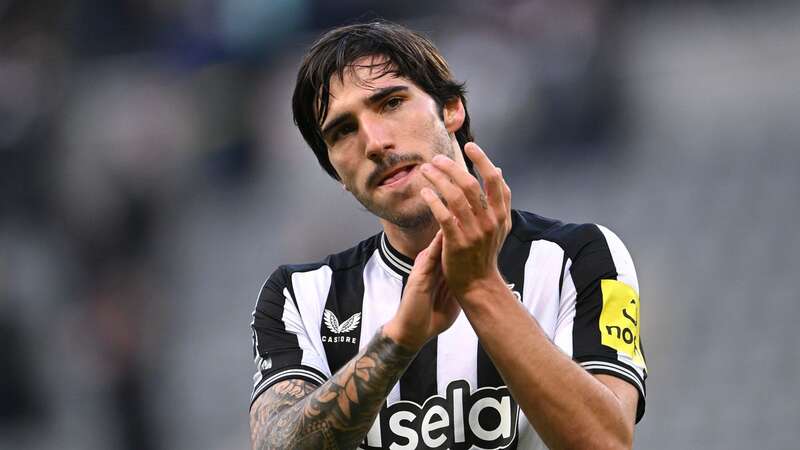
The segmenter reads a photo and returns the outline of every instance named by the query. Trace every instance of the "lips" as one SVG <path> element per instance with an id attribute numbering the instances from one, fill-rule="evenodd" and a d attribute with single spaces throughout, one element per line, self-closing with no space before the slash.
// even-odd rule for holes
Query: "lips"
<path id="1" fill-rule="evenodd" d="M 379 186 L 386 186 L 394 184 L 402 180 L 408 176 L 413 170 L 415 166 L 413 165 L 409 165 L 400 167 L 393 169 L 384 175 L 382 179 L 379 184 Z"/>

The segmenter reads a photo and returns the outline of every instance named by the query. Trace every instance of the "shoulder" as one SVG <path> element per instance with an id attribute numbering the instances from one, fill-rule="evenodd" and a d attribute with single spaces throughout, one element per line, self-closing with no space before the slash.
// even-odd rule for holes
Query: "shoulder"
<path id="1" fill-rule="evenodd" d="M 605 226 L 593 223 L 565 223 L 556 219 L 547 218 L 527 211 L 512 210 L 513 222 L 511 235 L 522 241 L 547 240 L 560 246 L 568 257 L 573 259 L 590 250 L 592 245 L 597 245 L 609 247 L 625 247 L 617 235 Z"/>
<path id="2" fill-rule="evenodd" d="M 329 255 L 319 261 L 306 263 L 286 264 L 281 265 L 268 276 L 262 288 L 262 292 L 267 291 L 280 292 L 287 287 L 292 290 L 293 279 L 295 274 L 302 274 L 322 270 L 331 273 L 353 270 L 363 267 L 379 246 L 380 233 L 370 237 L 343 251 Z"/>
<path id="3" fill-rule="evenodd" d="M 598 240 L 603 239 L 603 233 L 600 226 L 590 223 L 577 224 L 573 223 L 565 223 L 559 220 L 545 217 L 530 212 L 519 210 L 512 210 L 512 218 L 513 222 L 511 234 L 521 241 L 529 241 L 544 240 L 554 242 L 563 248 L 566 253 L 575 254 L 584 244 Z"/>
<path id="4" fill-rule="evenodd" d="M 580 278 L 591 279 L 599 277 L 615 279 L 624 277 L 638 292 L 638 285 L 632 259 L 626 246 L 616 234 L 605 226 L 593 223 L 566 223 L 527 212 L 512 210 L 513 224 L 511 234 L 521 241 L 549 241 L 559 246 L 564 254 L 565 263 Z"/>

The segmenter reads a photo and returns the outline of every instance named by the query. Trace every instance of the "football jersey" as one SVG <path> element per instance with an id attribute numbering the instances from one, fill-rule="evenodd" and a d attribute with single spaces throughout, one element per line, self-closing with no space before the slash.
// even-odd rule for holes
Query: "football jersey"
<path id="1" fill-rule="evenodd" d="M 609 374 L 626 380 L 638 389 L 637 423 L 644 413 L 647 373 L 640 335 L 639 287 L 631 256 L 619 238 L 603 226 L 592 224 L 566 224 L 525 212 L 513 210 L 513 226 L 499 254 L 498 267 L 516 299 L 522 303 L 553 343 L 588 372 Z M 283 380 L 299 378 L 320 386 L 358 353 L 396 312 L 414 261 L 395 250 L 382 232 L 341 253 L 312 264 L 280 266 L 265 282 L 257 302 L 252 321 L 254 355 L 256 368 L 251 404 L 267 388 Z M 463 312 L 450 328 L 428 342 L 420 351 L 390 393 L 360 448 L 401 450 L 422 449 L 537 449 L 546 447 L 516 403 Z"/>

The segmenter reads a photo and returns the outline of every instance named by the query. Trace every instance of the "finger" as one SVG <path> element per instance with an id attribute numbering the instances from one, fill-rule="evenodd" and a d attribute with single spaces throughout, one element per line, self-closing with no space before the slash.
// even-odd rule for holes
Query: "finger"
<path id="1" fill-rule="evenodd" d="M 449 317 L 457 318 L 460 312 L 461 308 L 460 304 L 455 297 L 450 296 L 448 291 L 448 296 L 445 303 L 444 308 L 445 314 Z"/>
<path id="2" fill-rule="evenodd" d="M 484 182 L 489 204 L 495 212 L 504 212 L 506 204 L 504 200 L 504 181 L 500 173 L 482 149 L 474 142 L 470 142 L 465 145 L 464 149 L 467 156 L 473 163 Z"/>
<path id="3" fill-rule="evenodd" d="M 502 169 L 498 168 L 499 175 L 501 176 L 502 180 L 503 195 L 505 207 L 510 213 L 511 205 L 511 197 L 512 197 L 510 188 L 504 178 L 502 178 Z"/>
<path id="4" fill-rule="evenodd" d="M 432 163 L 441 170 L 463 191 L 465 197 L 469 203 L 471 210 L 475 216 L 480 216 L 487 208 L 486 198 L 477 179 L 464 168 L 451 159 L 442 155 L 437 155 L 432 159 Z"/>
<path id="5" fill-rule="evenodd" d="M 414 269 L 415 269 L 424 273 L 427 273 L 431 271 L 431 265 L 429 256 L 430 254 L 430 248 L 426 248 L 417 254 L 414 260 Z"/>
<path id="6" fill-rule="evenodd" d="M 434 266 L 440 261 L 442 248 L 442 231 L 438 230 L 432 241 L 427 248 L 427 257 Z"/>
<path id="7" fill-rule="evenodd" d="M 510 188 L 504 178 L 503 179 L 503 193 L 504 201 L 506 208 L 510 210 L 511 202 L 511 192 Z M 498 171 L 502 179 L 502 169 L 498 167 Z"/>
<path id="8" fill-rule="evenodd" d="M 511 190 L 503 178 L 503 191 L 504 207 L 507 213 L 506 226 L 509 231 L 511 227 Z M 497 169 L 502 178 L 502 169 L 498 167 Z"/>
<path id="9" fill-rule="evenodd" d="M 437 272 L 437 267 L 440 261 L 442 245 L 441 231 L 438 231 L 434 238 L 428 246 L 417 254 L 414 263 L 414 270 L 426 274 L 431 274 Z"/>
<path id="10" fill-rule="evenodd" d="M 421 195 L 439 224 L 441 228 L 442 238 L 447 237 L 453 239 L 459 239 L 462 233 L 457 224 L 455 215 L 447 208 L 433 190 L 429 188 L 422 188 Z"/>
<path id="11" fill-rule="evenodd" d="M 450 210 L 464 230 L 475 231 L 475 216 L 467 199 L 462 189 L 451 181 L 451 178 L 444 173 L 440 168 L 431 164 L 427 163 L 421 166 L 423 176 L 432 183 L 434 187 L 441 195 L 446 203 L 445 208 Z"/>

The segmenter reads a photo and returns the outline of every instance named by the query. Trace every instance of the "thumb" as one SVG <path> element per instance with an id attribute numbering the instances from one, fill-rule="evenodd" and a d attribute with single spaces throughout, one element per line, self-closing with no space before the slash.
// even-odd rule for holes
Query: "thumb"
<path id="1" fill-rule="evenodd" d="M 427 248 L 428 252 L 428 258 L 435 262 L 437 262 L 441 256 L 443 239 L 443 235 L 441 230 L 438 230 L 434 238 Z"/>
<path id="2" fill-rule="evenodd" d="M 439 258 L 441 257 L 442 239 L 441 231 L 439 231 L 429 245 L 416 256 L 414 264 L 414 267 L 419 269 L 422 273 L 429 273 L 433 271 L 438 263 Z"/>

